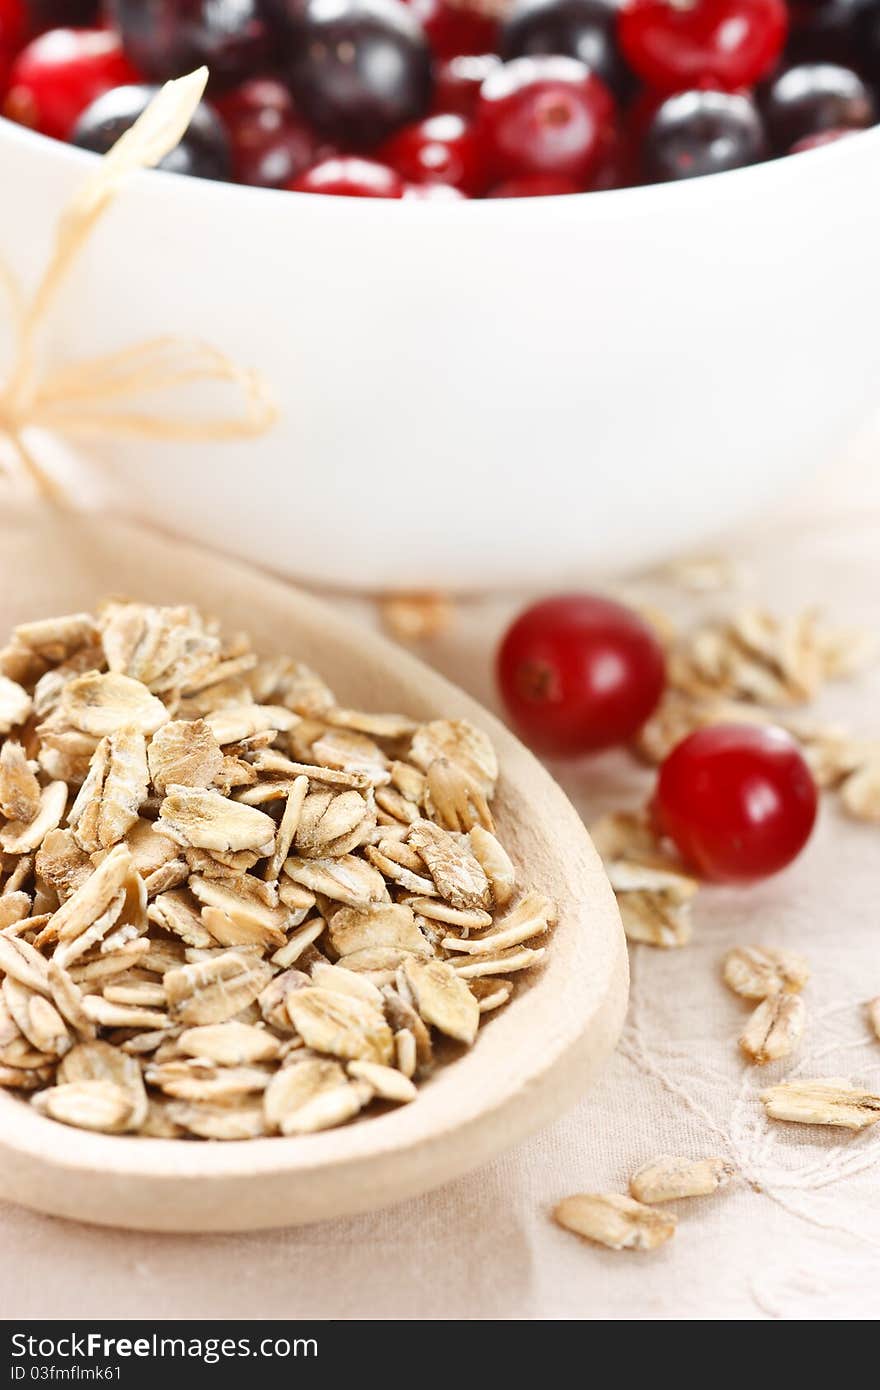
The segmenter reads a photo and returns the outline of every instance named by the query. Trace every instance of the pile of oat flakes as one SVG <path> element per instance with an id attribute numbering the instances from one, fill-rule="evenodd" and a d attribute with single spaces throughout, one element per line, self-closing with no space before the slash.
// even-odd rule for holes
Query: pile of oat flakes
<path id="1" fill-rule="evenodd" d="M 438 1045 L 473 1045 L 482 1017 L 510 999 L 515 974 L 541 961 L 556 909 L 544 895 L 520 888 L 512 861 L 496 836 L 490 806 L 499 769 L 489 738 L 464 720 L 416 723 L 402 715 L 364 713 L 341 707 L 319 676 L 291 658 L 261 659 L 241 636 L 228 641 L 192 607 L 162 608 L 113 600 L 98 610 L 20 625 L 0 655 L 0 852 L 0 1085 L 17 1090 L 46 1116 L 101 1132 L 228 1140 L 316 1131 L 349 1120 L 374 1102 L 408 1102 L 439 1057 Z"/>

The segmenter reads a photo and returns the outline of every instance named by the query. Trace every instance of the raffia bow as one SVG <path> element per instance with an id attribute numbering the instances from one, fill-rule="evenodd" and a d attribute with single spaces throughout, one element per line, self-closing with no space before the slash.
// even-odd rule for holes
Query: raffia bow
<path id="1" fill-rule="evenodd" d="M 189 441 L 226 441 L 259 436 L 272 426 L 278 414 L 265 380 L 256 372 L 240 368 L 223 352 L 207 343 L 175 336 L 158 337 L 44 372 L 40 359 L 40 339 L 59 291 L 95 227 L 132 173 L 155 166 L 179 143 L 204 92 L 208 72 L 203 68 L 164 86 L 135 123 L 107 153 L 60 213 L 49 262 L 32 296 L 27 300 L 13 271 L 0 259 L 0 279 L 7 292 L 14 316 L 15 339 L 12 369 L 0 392 L 0 431 L 9 438 L 21 467 L 41 497 L 58 503 L 64 500 L 62 492 L 23 440 L 26 429 L 40 427 L 68 437 Z M 203 419 L 175 415 L 166 411 L 142 412 L 125 405 L 134 398 L 207 382 L 226 383 L 239 391 L 242 403 L 236 413 Z"/>

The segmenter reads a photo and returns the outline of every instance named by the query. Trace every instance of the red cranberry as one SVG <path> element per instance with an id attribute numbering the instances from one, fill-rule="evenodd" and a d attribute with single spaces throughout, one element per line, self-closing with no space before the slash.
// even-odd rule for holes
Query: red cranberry
<path id="1" fill-rule="evenodd" d="M 557 175 L 538 175 L 513 177 L 494 185 L 487 194 L 487 198 L 516 198 L 566 195 L 584 191 L 575 180 Z"/>
<path id="2" fill-rule="evenodd" d="M 315 135 L 296 114 L 289 92 L 280 82 L 271 78 L 254 78 L 214 102 L 223 120 L 230 140 L 234 176 L 237 182 L 266 187 L 283 187 L 298 177 L 317 160 L 319 151 Z"/>
<path id="3" fill-rule="evenodd" d="M 435 183 L 437 184 L 418 184 L 406 185 L 402 198 L 406 201 L 454 202 L 467 200 L 467 196 L 458 189 L 448 184 Z"/>
<path id="4" fill-rule="evenodd" d="M 226 86 L 242 80 L 264 67 L 270 56 L 269 32 L 261 12 L 261 0 L 235 0 L 235 4 L 219 3 L 215 0 L 107 0 L 110 17 L 132 62 L 151 80 L 160 81 L 179 76 L 203 64 L 208 66 L 213 86 Z"/>
<path id="5" fill-rule="evenodd" d="M 626 109 L 622 122 L 622 129 L 629 148 L 633 152 L 635 162 L 640 168 L 642 146 L 657 112 L 670 94 L 649 89 L 643 89 Z"/>
<path id="6" fill-rule="evenodd" d="M 651 181 L 673 181 L 722 172 L 758 162 L 765 153 L 764 135 L 761 119 L 751 99 L 745 96 L 715 91 L 691 91 L 669 97 L 659 108 L 649 129 L 644 146 L 644 173 Z"/>
<path id="7" fill-rule="evenodd" d="M 27 21 L 21 0 L 0 0 L 0 86 L 5 87 L 13 61 L 23 44 L 27 35 Z"/>
<path id="8" fill-rule="evenodd" d="M 607 135 L 613 124 L 615 106 L 605 85 L 578 60 L 552 56 L 516 59 L 491 73 L 484 83 L 478 107 L 478 125 L 499 179 L 524 174 L 557 174 L 579 181 L 586 180 L 599 163 Z"/>
<path id="9" fill-rule="evenodd" d="M 292 191 L 354 197 L 397 199 L 403 197 L 404 183 L 395 170 L 375 161 L 350 156 L 330 158 L 315 165 L 288 186 Z"/>
<path id="10" fill-rule="evenodd" d="M 176 147 L 161 161 L 160 168 L 170 172 L 217 180 L 228 180 L 231 176 L 231 162 L 227 138 L 220 117 L 206 102 L 200 102 L 183 136 Z M 159 88 L 154 85 L 129 85 L 118 87 L 102 94 L 81 114 L 70 137 L 73 144 L 100 154 L 106 153 L 142 113 Z"/>
<path id="11" fill-rule="evenodd" d="M 410 184 L 448 184 L 473 197 L 484 190 L 486 183 L 485 163 L 479 141 L 472 126 L 462 117 L 449 113 L 431 116 L 402 130 L 382 147 L 378 157 L 393 168 Z"/>
<path id="12" fill-rule="evenodd" d="M 496 48 L 497 24 L 495 19 L 461 3 L 451 3 L 447 0 L 408 0 L 408 4 L 424 30 L 434 54 L 441 59 L 462 55 L 482 54 Z"/>
<path id="13" fill-rule="evenodd" d="M 712 85 L 731 90 L 752 85 L 772 68 L 784 44 L 787 25 L 785 0 L 660 0 L 625 0 L 619 23 L 620 42 L 625 56 L 638 75 L 650 85 L 669 91 Z"/>
<path id="14" fill-rule="evenodd" d="M 802 138 L 832 129 L 868 127 L 877 119 L 874 99 L 868 87 L 851 69 L 825 63 L 802 65 L 785 70 L 768 86 L 762 96 L 762 107 L 769 134 L 774 147 L 780 153 L 786 152 Z"/>
<path id="15" fill-rule="evenodd" d="M 429 109 L 432 87 L 431 56 L 424 34 L 409 8 L 396 0 L 308 0 L 302 19 L 288 34 L 290 54 L 285 73 L 299 109 L 324 137 L 351 148 L 362 149 L 373 147 L 401 126 L 421 117 Z"/>
<path id="16" fill-rule="evenodd" d="M 661 766 L 653 806 L 657 829 L 673 840 L 683 857 L 707 878 L 732 882 L 749 881 L 778 872 L 798 855 L 811 835 L 817 812 L 817 790 L 811 773 L 796 742 L 782 729 L 744 725 L 719 725 L 698 730 L 675 747 Z"/>
<path id="17" fill-rule="evenodd" d="M 615 128 L 608 132 L 599 161 L 586 185 L 586 191 L 603 191 L 635 185 L 640 182 L 638 158 L 635 145 L 626 129 Z"/>
<path id="18" fill-rule="evenodd" d="M 823 131 L 816 134 L 807 136 L 796 142 L 791 148 L 790 153 L 801 153 L 835 143 L 841 139 L 855 134 L 855 130 L 842 128 Z"/>
<path id="19" fill-rule="evenodd" d="M 620 52 L 617 40 L 618 0 L 517 0 L 503 22 L 500 38 L 500 53 L 507 60 L 520 56 L 547 54 L 564 55 L 579 59 L 598 75 L 621 101 L 628 97 L 634 84 L 632 75 Z"/>
<path id="20" fill-rule="evenodd" d="M 500 59 L 494 52 L 477 55 L 464 55 L 446 60 L 437 65 L 433 107 L 437 113 L 451 112 L 471 119 L 475 115 L 482 84 L 491 72 L 500 66 Z"/>
<path id="21" fill-rule="evenodd" d="M 514 726 L 540 751 L 559 754 L 576 754 L 606 748 L 629 740 L 654 710 L 666 682 L 664 654 L 655 634 L 637 614 L 618 603 L 593 595 L 567 595 L 539 602 L 522 613 L 507 631 L 496 659 L 499 688 Z"/>
<path id="22" fill-rule="evenodd" d="M 138 74 L 124 54 L 117 35 L 106 30 L 55 29 L 33 40 L 18 56 L 13 66 L 3 110 L 8 117 L 58 139 L 66 139 L 81 112 L 100 95 L 114 87 L 138 82 Z"/>

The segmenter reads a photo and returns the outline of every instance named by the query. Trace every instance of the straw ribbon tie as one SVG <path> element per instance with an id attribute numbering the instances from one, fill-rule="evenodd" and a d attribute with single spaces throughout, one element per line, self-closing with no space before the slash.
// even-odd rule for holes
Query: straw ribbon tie
<path id="1" fill-rule="evenodd" d="M 208 70 L 203 69 L 165 85 L 135 123 L 114 145 L 60 214 L 51 258 L 30 301 L 25 302 L 19 283 L 9 267 L 0 260 L 0 282 L 6 291 L 15 320 L 15 344 L 12 370 L 0 391 L 0 432 L 8 436 L 21 466 L 39 495 L 48 501 L 63 502 L 63 494 L 24 442 L 26 429 L 39 426 L 69 437 L 206 442 L 254 438 L 272 427 L 278 414 L 266 381 L 256 372 L 240 368 L 224 352 L 202 341 L 172 336 L 159 337 L 66 365 L 46 374 L 41 370 L 38 353 L 39 338 L 59 289 L 95 226 L 132 172 L 155 165 L 179 142 L 204 91 Z M 201 383 L 220 383 L 238 390 L 242 403 L 235 414 L 196 419 L 163 411 L 152 413 L 125 406 L 130 398 L 164 393 Z"/>

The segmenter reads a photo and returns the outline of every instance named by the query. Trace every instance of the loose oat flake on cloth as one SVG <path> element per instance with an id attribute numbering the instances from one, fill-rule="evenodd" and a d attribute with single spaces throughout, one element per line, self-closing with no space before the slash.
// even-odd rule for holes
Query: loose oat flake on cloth
<path id="1" fill-rule="evenodd" d="M 261 659 L 244 637 L 227 638 L 195 609 L 111 601 L 98 610 L 17 626 L 0 654 L 0 851 L 0 1082 L 54 1121 L 104 1133 L 227 1140 L 310 1133 L 351 1120 L 374 1104 L 409 1104 L 432 1069 L 473 1044 L 484 1018 L 511 998 L 520 971 L 542 960 L 557 913 L 548 898 L 521 885 L 495 830 L 491 807 L 499 766 L 486 734 L 461 719 L 419 723 L 403 715 L 343 709 L 318 676 L 292 658 Z"/>

